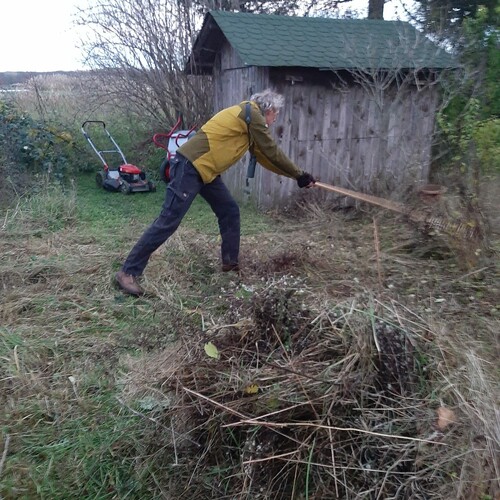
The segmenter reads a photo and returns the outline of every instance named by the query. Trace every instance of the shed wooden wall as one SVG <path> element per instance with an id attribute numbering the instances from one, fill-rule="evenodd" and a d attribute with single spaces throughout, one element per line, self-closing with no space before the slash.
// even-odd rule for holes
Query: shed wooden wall
<path id="1" fill-rule="evenodd" d="M 380 95 L 355 84 L 340 85 L 338 76 L 329 71 L 308 70 L 301 68 L 271 68 L 245 67 L 230 45 L 226 43 L 214 67 L 215 95 L 215 111 L 249 98 L 251 94 L 270 87 L 284 95 L 285 105 L 271 131 L 280 146 L 293 161 L 322 181 L 358 191 L 397 199 L 427 180 L 429 172 L 432 138 L 438 90 L 432 86 L 419 90 L 414 85 L 403 91 L 391 88 Z M 297 188 L 295 181 L 274 174 L 258 166 L 255 178 L 251 183 L 250 197 L 257 206 L 264 209 L 287 206 L 305 194 Z M 245 188 L 247 157 L 224 174 L 224 180 L 235 197 L 241 200 L 246 197 Z M 323 198 L 332 194 L 315 190 L 315 197 Z"/>

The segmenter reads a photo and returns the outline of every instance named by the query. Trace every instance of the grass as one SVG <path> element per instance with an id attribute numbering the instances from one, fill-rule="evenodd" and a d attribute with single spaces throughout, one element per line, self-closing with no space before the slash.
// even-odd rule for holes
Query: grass
<path id="1" fill-rule="evenodd" d="M 338 498 L 411 498 L 410 492 L 429 498 L 483 499 L 498 493 L 498 380 L 498 264 L 486 262 L 484 271 L 464 272 L 453 258 L 425 259 L 406 250 L 430 244 L 401 221 L 377 212 L 378 239 L 373 241 L 373 217 L 308 207 L 287 217 L 258 213 L 247 206 L 242 206 L 242 277 L 219 273 L 219 240 L 216 220 L 202 199 L 195 201 L 178 232 L 154 254 L 143 280 L 148 295 L 139 299 L 126 297 L 113 287 L 112 275 L 138 237 L 159 212 L 164 197 L 164 185 L 155 193 L 126 196 L 96 189 L 92 175 L 82 175 L 65 194 L 49 186 L 37 196 L 21 200 L 0 218 L 0 291 L 0 496 L 6 499 L 221 498 L 331 498 L 333 490 Z M 452 408 L 458 421 L 440 432 L 436 427 L 436 409 Z M 222 356 L 218 362 L 206 356 L 203 345 L 213 341 Z M 255 419 L 244 425 L 238 413 Z"/>
<path id="2" fill-rule="evenodd" d="M 105 378 L 98 381 L 95 373 L 89 375 L 89 379 L 83 387 L 75 387 L 74 393 L 59 401 L 52 397 L 50 406 L 42 400 L 19 407 L 6 417 L 19 423 L 9 429 L 11 437 L 22 436 L 22 450 L 13 450 L 9 479 L 5 483 L 3 492 L 7 497 L 28 498 L 102 498 L 125 497 L 133 493 L 136 498 L 142 493 L 146 493 L 134 478 L 134 448 L 138 434 L 135 421 L 131 415 L 124 415 L 123 410 L 114 398 L 113 392 L 108 385 Z M 122 449 L 126 454 L 117 453 Z M 23 416 L 22 424 L 18 419 Z M 92 375 L 96 378 L 92 384 Z M 66 410 L 60 410 L 67 405 Z"/>
<path id="3" fill-rule="evenodd" d="M 111 235 L 118 237 L 122 234 L 129 235 L 132 231 L 138 238 L 142 232 L 159 214 L 165 195 L 166 188 L 163 182 L 157 183 L 157 192 L 136 194 L 128 196 L 121 196 L 117 193 L 109 192 L 96 189 L 93 174 L 79 177 L 77 186 L 79 222 L 85 226 L 85 231 L 97 237 L 101 241 L 109 241 Z M 216 217 L 207 204 L 201 197 L 197 197 L 182 222 L 182 226 L 213 236 L 218 236 L 218 229 Z M 259 213 L 250 206 L 244 204 L 241 208 L 242 226 L 241 230 L 243 236 L 270 230 L 273 226 L 273 221 Z"/>
<path id="4" fill-rule="evenodd" d="M 163 348 L 177 338 L 179 332 L 169 325 L 192 300 L 188 298 L 172 298 L 172 304 L 163 306 L 159 301 L 131 300 L 110 287 L 110 275 L 137 237 L 158 214 L 166 190 L 161 184 L 156 193 L 127 196 L 96 189 L 92 174 L 77 178 L 74 189 L 65 194 L 51 185 L 38 196 L 22 199 L 15 207 L 5 213 L 4 224 L 6 258 L 1 267 L 2 284 L 6 291 L 1 310 L 2 323 L 0 353 L 3 377 L 1 382 L 3 411 L 0 420 L 4 441 L 9 437 L 8 461 L 2 479 L 0 492 L 3 498 L 146 498 L 151 495 L 141 486 L 140 477 L 134 470 L 137 459 L 134 453 L 141 436 L 140 421 L 117 400 L 120 358 L 124 354 L 138 356 L 145 352 Z M 196 200 L 182 224 L 191 231 L 202 232 L 217 243 L 217 222 L 203 200 Z M 243 231 L 248 234 L 273 225 L 271 220 L 243 207 L 243 217 L 247 216 Z M 175 251 L 181 261 L 183 252 Z"/>

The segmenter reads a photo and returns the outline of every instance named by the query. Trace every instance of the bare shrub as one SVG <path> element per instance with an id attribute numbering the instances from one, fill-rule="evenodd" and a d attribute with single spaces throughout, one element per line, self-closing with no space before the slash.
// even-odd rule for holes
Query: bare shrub
<path id="1" fill-rule="evenodd" d="M 174 124 L 181 113 L 187 123 L 203 122 L 211 113 L 211 79 L 187 76 L 183 71 L 196 31 L 197 21 L 196 12 L 187 4 L 175 3 L 164 0 L 122 0 L 103 1 L 99 0 L 90 8 L 80 10 L 78 23 L 86 28 L 91 33 L 83 43 L 87 64 L 96 71 L 91 74 L 98 84 L 92 87 L 99 89 L 98 100 L 111 99 L 135 110 L 139 114 L 166 126 Z"/>

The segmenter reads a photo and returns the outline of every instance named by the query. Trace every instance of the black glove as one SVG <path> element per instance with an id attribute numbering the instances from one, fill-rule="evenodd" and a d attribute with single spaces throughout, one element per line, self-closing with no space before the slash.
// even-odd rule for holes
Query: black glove
<path id="1" fill-rule="evenodd" d="M 309 186 L 312 182 L 314 184 L 316 181 L 312 175 L 306 172 L 303 172 L 300 176 L 296 178 L 299 187 L 301 188 Z"/>

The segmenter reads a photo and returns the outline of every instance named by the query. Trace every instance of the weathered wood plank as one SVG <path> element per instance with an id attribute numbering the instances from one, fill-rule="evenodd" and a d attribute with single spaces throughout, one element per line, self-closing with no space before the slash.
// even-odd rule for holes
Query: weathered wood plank
<path id="1" fill-rule="evenodd" d="M 435 87 L 419 91 L 414 85 L 398 91 L 395 87 L 378 92 L 336 78 L 332 72 L 309 79 L 306 71 L 303 80 L 292 83 L 286 72 L 270 72 L 268 68 L 245 67 L 233 49 L 227 43 L 221 51 L 218 66 L 214 70 L 217 75 L 214 91 L 215 111 L 249 98 L 251 94 L 270 87 L 285 95 L 285 106 L 271 131 L 280 146 L 300 168 L 311 172 L 324 182 L 359 191 L 397 199 L 406 188 L 428 179 L 435 111 L 438 97 Z M 252 186 L 251 198 L 261 209 L 289 205 L 298 194 L 295 182 L 258 167 Z M 245 184 L 248 158 L 246 157 L 223 175 L 224 179 L 232 193 L 240 200 L 245 199 Z M 292 75 L 301 76 L 301 70 L 296 68 Z"/>

